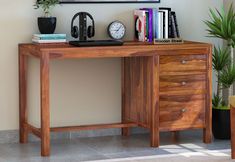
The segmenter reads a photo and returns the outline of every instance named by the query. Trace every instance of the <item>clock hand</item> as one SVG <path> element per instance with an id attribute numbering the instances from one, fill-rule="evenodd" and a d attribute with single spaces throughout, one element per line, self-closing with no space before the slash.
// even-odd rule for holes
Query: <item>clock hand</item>
<path id="1" fill-rule="evenodd" d="M 117 32 L 121 29 L 121 25 L 116 31 Z"/>

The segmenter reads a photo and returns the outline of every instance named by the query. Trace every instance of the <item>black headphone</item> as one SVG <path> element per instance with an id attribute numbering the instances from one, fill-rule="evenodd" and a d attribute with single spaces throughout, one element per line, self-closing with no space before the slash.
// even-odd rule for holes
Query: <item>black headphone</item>
<path id="1" fill-rule="evenodd" d="M 79 34 L 79 30 L 78 26 L 74 26 L 73 24 L 75 19 L 79 16 L 83 14 L 86 16 L 88 16 L 92 21 L 92 25 L 89 25 L 86 31 L 87 33 L 87 35 L 89 38 L 94 37 L 95 33 L 95 25 L 93 17 L 91 16 L 92 15 L 86 12 L 80 12 L 76 14 L 75 14 L 72 19 L 71 24 L 71 36 L 75 38 L 78 38 Z"/>

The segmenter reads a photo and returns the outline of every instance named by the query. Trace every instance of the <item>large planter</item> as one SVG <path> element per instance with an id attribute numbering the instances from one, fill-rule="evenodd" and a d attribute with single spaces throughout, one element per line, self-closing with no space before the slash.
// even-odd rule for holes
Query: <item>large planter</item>
<path id="1" fill-rule="evenodd" d="M 214 137 L 214 138 L 219 139 L 230 139 L 231 137 L 230 119 L 230 110 L 223 110 L 217 109 L 213 109 L 212 112 L 212 129 Z"/>
<path id="2" fill-rule="evenodd" d="M 56 26 L 56 17 L 38 17 L 38 24 L 39 30 L 41 34 L 53 34 L 55 30 Z"/>

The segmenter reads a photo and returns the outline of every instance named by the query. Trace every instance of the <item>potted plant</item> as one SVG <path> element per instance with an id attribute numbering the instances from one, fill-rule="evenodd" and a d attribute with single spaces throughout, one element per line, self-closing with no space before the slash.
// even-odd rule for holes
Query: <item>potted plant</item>
<path id="1" fill-rule="evenodd" d="M 233 52 L 235 45 L 235 14 L 233 9 L 233 5 L 232 3 L 227 13 L 223 10 L 222 12 L 218 11 L 219 10 L 214 11 L 210 9 L 210 13 L 211 21 L 205 21 L 205 23 L 208 27 L 208 32 L 210 37 L 216 37 L 222 39 L 227 43 L 227 47 L 223 48 L 219 47 L 214 49 L 212 63 L 213 61 L 213 69 L 215 70 L 217 78 L 217 90 L 213 97 L 212 103 L 213 107 L 212 114 L 212 130 L 215 138 L 220 139 L 230 139 L 230 112 L 227 99 L 222 96 L 222 89 L 227 88 L 229 93 L 228 96 L 233 96 L 233 86 L 232 86 L 235 81 L 235 71 L 234 60 L 233 62 L 234 56 Z"/>
<path id="2" fill-rule="evenodd" d="M 38 24 L 39 30 L 41 34 L 53 34 L 55 30 L 56 26 L 56 17 L 51 17 L 51 9 L 58 4 L 59 4 L 59 0 L 37 0 L 34 6 L 35 6 L 35 9 L 37 9 L 41 8 L 43 10 L 44 14 L 44 16 L 42 17 L 38 17 Z"/>

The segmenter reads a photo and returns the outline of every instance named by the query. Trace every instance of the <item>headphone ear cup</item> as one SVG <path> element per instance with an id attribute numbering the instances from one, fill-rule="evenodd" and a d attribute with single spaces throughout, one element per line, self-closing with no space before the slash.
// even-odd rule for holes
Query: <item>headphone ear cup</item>
<path id="1" fill-rule="evenodd" d="M 76 26 L 75 25 L 72 29 L 71 34 L 74 38 L 78 38 L 78 34 L 79 36 L 78 32 L 79 33 L 78 31 L 78 27 Z"/>
<path id="2" fill-rule="evenodd" d="M 93 26 L 88 26 L 88 36 L 89 38 L 94 37 L 95 33 L 94 28 Z"/>

